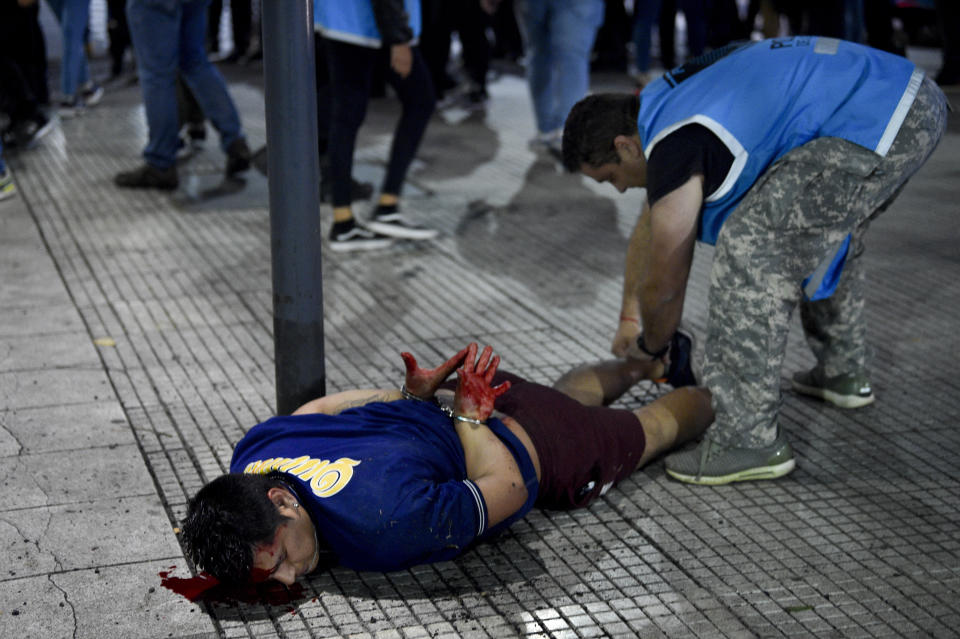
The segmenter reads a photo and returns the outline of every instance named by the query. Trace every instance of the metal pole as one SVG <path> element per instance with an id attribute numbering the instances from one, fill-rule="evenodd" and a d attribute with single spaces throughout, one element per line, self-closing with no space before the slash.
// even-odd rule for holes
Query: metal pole
<path id="1" fill-rule="evenodd" d="M 289 414 L 304 402 L 325 394 L 321 244 L 319 213 L 316 88 L 315 84 L 312 0 L 265 0 L 262 4 L 262 26 L 266 113 L 267 155 L 270 209 L 277 414 Z"/>

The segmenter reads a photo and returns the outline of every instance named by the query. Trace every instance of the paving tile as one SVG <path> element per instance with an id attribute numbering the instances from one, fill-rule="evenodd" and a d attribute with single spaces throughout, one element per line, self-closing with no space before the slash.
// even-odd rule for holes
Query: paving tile
<path id="1" fill-rule="evenodd" d="M 165 557 L 178 557 L 181 552 L 162 506 L 154 495 L 112 498 L 47 507 L 0 511 L 0 562 L 5 568 L 0 578 L 23 578 L 58 571 L 113 566 Z"/>
<path id="2" fill-rule="evenodd" d="M 50 335 L 60 333 L 75 333 L 83 331 L 84 327 L 75 307 L 70 303 L 63 302 L 39 307 L 34 305 L 20 307 L 15 304 L 5 304 L 0 307 L 0 337 L 4 338 L 37 335 Z"/>
<path id="3" fill-rule="evenodd" d="M 161 587 L 156 563 L 139 563 L 120 566 L 62 572 L 49 575 L 6 581 L 0 589 L 0 635 L 28 639 L 46 639 L 54 637 L 92 637 L 118 639 L 180 637 L 194 639 L 212 639 L 218 636 L 210 619 L 200 607 Z"/>
<path id="4" fill-rule="evenodd" d="M 0 410 L 0 456 L 6 457 L 18 454 L 34 454 L 55 451 L 117 446 L 134 443 L 133 435 L 121 407 L 114 402 L 98 402 L 45 406 L 32 408 Z"/>
<path id="5" fill-rule="evenodd" d="M 85 331 L 72 334 L 63 333 L 53 339 L 48 335 L 29 335 L 10 337 L 0 337 L 0 372 L 19 371 L 35 369 L 72 368 L 88 368 L 98 370 L 102 367 L 93 342 Z"/>
<path id="6" fill-rule="evenodd" d="M 79 369 L 48 369 L 0 373 L 0 406 L 11 409 L 20 409 L 41 407 L 53 404 L 74 404 L 113 400 L 113 390 L 106 374 L 100 369 L 87 370 Z"/>
<path id="7" fill-rule="evenodd" d="M 4 511 L 73 504 L 113 497 L 153 494 L 151 478 L 136 446 L 129 444 L 30 454 L 23 454 L 13 457 L 0 457 L 0 484 L 8 497 L 0 507 L 0 514 Z"/>

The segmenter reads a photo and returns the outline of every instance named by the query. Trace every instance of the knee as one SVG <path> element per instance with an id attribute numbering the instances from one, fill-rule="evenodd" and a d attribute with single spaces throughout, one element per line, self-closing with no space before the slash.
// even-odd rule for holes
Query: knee
<path id="1" fill-rule="evenodd" d="M 365 118 L 367 109 L 367 102 L 351 102 L 347 103 L 339 101 L 335 99 L 331 109 L 330 115 L 332 124 L 331 131 L 335 132 L 339 130 L 346 131 L 355 131 L 359 129 Z"/>
<path id="2" fill-rule="evenodd" d="M 403 106 L 404 111 L 419 120 L 425 121 L 429 119 L 435 110 L 436 102 L 436 97 L 432 87 L 415 94 L 404 101 Z"/>

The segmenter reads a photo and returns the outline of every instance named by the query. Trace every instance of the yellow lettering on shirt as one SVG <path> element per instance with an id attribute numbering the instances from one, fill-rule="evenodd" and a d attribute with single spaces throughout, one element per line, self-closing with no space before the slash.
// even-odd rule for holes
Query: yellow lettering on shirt
<path id="1" fill-rule="evenodd" d="M 307 483 L 312 491 L 317 497 L 324 498 L 330 497 L 342 491 L 353 477 L 353 468 L 361 463 L 361 461 L 345 457 L 332 461 L 301 456 L 296 458 L 273 458 L 251 462 L 244 468 L 244 473 L 255 474 L 267 474 L 274 471 L 281 471 L 295 476 Z"/>

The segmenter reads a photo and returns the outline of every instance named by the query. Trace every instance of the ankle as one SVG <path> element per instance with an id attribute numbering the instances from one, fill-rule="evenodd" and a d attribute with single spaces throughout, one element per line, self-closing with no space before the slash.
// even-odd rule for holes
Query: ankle
<path id="1" fill-rule="evenodd" d="M 352 221 L 354 218 L 351 207 L 347 206 L 345 207 L 335 207 L 333 210 L 333 214 L 334 222 L 337 223 Z"/>
<path id="2" fill-rule="evenodd" d="M 378 206 L 398 206 L 399 202 L 399 198 L 397 195 L 389 193 L 381 193 L 378 200 Z"/>

